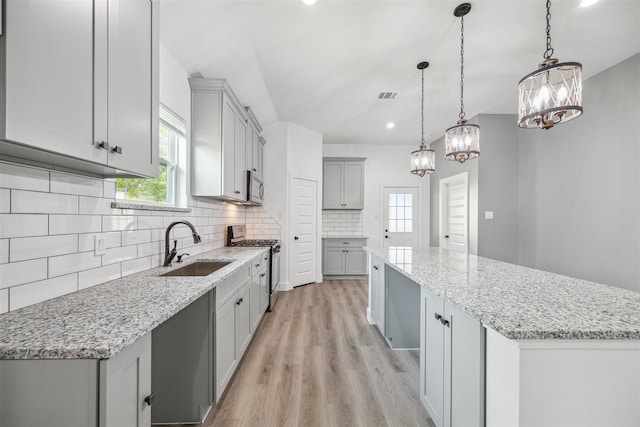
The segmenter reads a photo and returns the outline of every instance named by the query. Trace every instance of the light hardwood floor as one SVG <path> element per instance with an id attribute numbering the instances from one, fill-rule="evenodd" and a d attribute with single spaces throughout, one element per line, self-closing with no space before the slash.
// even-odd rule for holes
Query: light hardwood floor
<path id="1" fill-rule="evenodd" d="M 389 348 L 376 328 L 366 322 L 367 284 L 361 280 L 335 280 L 299 287 L 291 291 L 280 293 L 274 311 L 266 314 L 237 372 L 219 406 L 214 419 L 207 425 L 213 427 L 232 426 L 429 426 L 431 421 L 419 400 L 419 357 L 416 351 L 394 351 Z"/>

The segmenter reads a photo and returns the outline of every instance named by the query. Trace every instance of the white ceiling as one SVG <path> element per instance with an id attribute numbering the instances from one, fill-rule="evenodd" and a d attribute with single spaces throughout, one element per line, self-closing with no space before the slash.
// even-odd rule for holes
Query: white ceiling
<path id="1" fill-rule="evenodd" d="M 460 19 L 453 16 L 453 10 L 462 1 L 440 0 L 405 1 L 401 0 L 319 0 L 311 7 L 298 0 L 218 1 L 214 0 L 161 0 L 161 41 L 192 76 L 227 79 L 242 102 L 251 107 L 263 127 L 277 121 L 289 121 L 322 133 L 326 143 L 418 144 L 420 137 L 420 73 L 416 66 L 418 62 L 428 61 L 432 64 L 425 71 L 425 138 L 430 142 L 441 136 L 446 128 L 455 124 L 459 110 Z M 465 111 L 468 119 L 479 113 L 515 113 L 517 108 L 517 84 L 520 78 L 537 68 L 545 49 L 545 0 L 475 0 L 465 21 Z M 588 8 L 579 7 L 580 0 L 555 0 L 552 4 L 552 43 L 558 60 L 582 62 L 585 79 L 640 51 L 640 0 L 603 0 Z M 396 101 L 380 101 L 376 97 L 380 91 L 399 91 Z M 390 120 L 397 124 L 391 131 L 384 127 Z"/>

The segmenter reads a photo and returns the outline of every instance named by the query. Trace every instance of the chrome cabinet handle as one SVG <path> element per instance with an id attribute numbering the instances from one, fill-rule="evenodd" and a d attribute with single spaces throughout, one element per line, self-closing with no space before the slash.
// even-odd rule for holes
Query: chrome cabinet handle
<path id="1" fill-rule="evenodd" d="M 376 270 L 380 269 L 378 267 L 374 265 L 373 268 Z"/>
<path id="2" fill-rule="evenodd" d="M 264 277 L 266 274 L 267 273 L 264 273 L 260 274 L 260 277 Z"/>
<path id="3" fill-rule="evenodd" d="M 118 154 L 122 154 L 122 147 L 118 146 L 116 146 L 110 150 L 114 153 Z"/>
<path id="4" fill-rule="evenodd" d="M 97 148 L 102 149 L 108 150 L 109 148 L 109 143 L 106 141 L 101 141 L 97 146 Z"/>
<path id="5" fill-rule="evenodd" d="M 156 397 L 155 392 L 152 392 L 151 394 L 145 397 L 144 402 L 149 406 L 151 406 L 153 403 Z"/>
<path id="6" fill-rule="evenodd" d="M 435 319 L 441 321 L 442 317 L 440 314 L 436 313 L 435 314 Z"/>

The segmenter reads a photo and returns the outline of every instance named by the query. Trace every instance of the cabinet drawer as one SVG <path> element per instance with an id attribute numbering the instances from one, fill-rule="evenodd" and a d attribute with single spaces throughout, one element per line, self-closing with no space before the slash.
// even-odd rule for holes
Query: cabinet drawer
<path id="1" fill-rule="evenodd" d="M 346 247 L 364 247 L 366 243 L 366 239 L 354 239 L 347 238 L 343 239 L 325 239 L 324 242 L 325 247 L 329 248 Z"/>
<path id="2" fill-rule="evenodd" d="M 251 262 L 251 275 L 252 277 L 256 275 L 263 267 L 268 266 L 269 262 L 269 255 L 268 251 L 266 251 L 261 254 L 253 258 Z"/>
<path id="3" fill-rule="evenodd" d="M 229 277 L 216 286 L 216 309 L 220 308 L 239 286 L 251 277 L 251 264 L 245 264 Z"/>

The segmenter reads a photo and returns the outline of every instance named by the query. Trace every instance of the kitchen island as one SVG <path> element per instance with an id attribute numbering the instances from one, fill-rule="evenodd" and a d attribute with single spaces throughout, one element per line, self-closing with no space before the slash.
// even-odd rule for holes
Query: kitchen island
<path id="1" fill-rule="evenodd" d="M 400 338 L 410 348 L 421 347 L 421 398 L 437 425 L 457 425 L 469 423 L 480 425 L 567 425 L 640 426 L 640 293 L 475 256 L 434 248 L 420 250 L 396 247 L 387 249 L 366 248 L 370 255 L 370 301 L 367 317 L 392 344 Z"/>
<path id="2" fill-rule="evenodd" d="M 0 426 L 120 426 L 127 425 L 146 426 L 153 422 L 165 423 L 202 422 L 212 405 L 218 401 L 240 361 L 264 311 L 267 295 L 253 286 L 254 279 L 266 272 L 267 248 L 222 248 L 200 254 L 181 264 L 156 268 L 17 310 L 0 316 Z M 200 260 L 229 262 L 216 271 L 204 276 L 160 276 L 194 263 Z M 155 400 L 153 416 L 150 409 Z"/>

